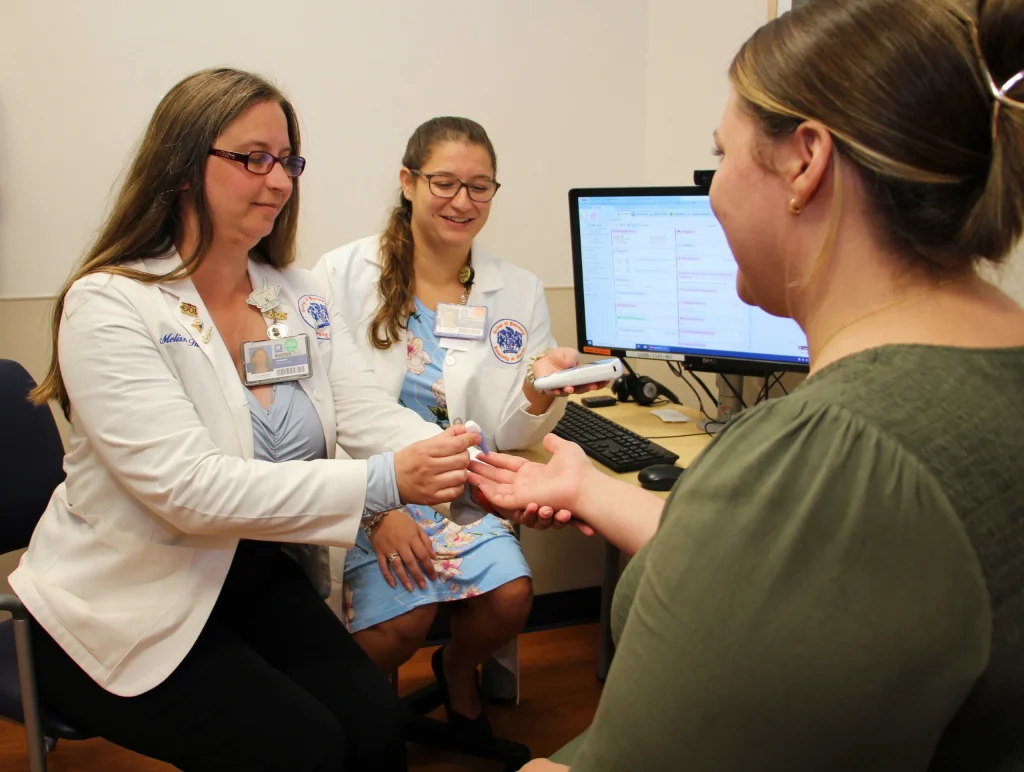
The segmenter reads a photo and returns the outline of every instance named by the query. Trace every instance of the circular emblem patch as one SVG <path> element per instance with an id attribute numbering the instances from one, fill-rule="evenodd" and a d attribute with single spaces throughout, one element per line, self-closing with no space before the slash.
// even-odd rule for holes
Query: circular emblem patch
<path id="1" fill-rule="evenodd" d="M 515 364 L 523 360 L 527 338 L 527 330 L 519 323 L 510 319 L 505 319 L 495 322 L 490 331 L 490 342 L 493 352 L 500 361 L 509 364 Z"/>
<path id="2" fill-rule="evenodd" d="M 327 302 L 323 297 L 315 295 L 304 295 L 298 299 L 298 307 L 302 320 L 314 330 L 319 340 L 330 340 L 330 323 Z"/>

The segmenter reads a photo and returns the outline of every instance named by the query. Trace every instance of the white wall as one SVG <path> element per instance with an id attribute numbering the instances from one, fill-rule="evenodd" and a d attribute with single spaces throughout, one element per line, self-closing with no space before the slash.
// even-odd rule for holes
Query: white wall
<path id="1" fill-rule="evenodd" d="M 727 73 L 732 58 L 741 45 L 766 19 L 766 0 L 733 0 L 714 2 L 697 2 L 693 0 L 649 0 L 646 96 L 647 108 L 644 155 L 644 180 L 647 185 L 691 185 L 694 169 L 715 169 L 717 160 L 711 155 L 713 133 L 724 109 L 730 89 Z"/>
<path id="2" fill-rule="evenodd" d="M 489 129 L 498 153 L 502 189 L 482 241 L 555 285 L 571 284 L 566 190 L 575 185 L 636 184 L 643 172 L 647 19 L 647 2 L 632 0 L 481 0 L 453 5 L 401 0 L 373 4 L 359 0 L 305 0 L 285 5 L 267 0 L 182 0 L 162 4 L 133 0 L 35 0 L 29 3 L 4 3 L 0 55 L 0 299 L 54 294 L 81 255 L 106 210 L 112 188 L 159 99 L 177 80 L 205 66 L 232 65 L 266 74 L 291 96 L 299 112 L 308 169 L 302 178 L 301 264 L 311 265 L 325 250 L 377 230 L 397 191 L 397 172 L 406 140 L 418 123 L 439 114 L 469 115 Z"/>

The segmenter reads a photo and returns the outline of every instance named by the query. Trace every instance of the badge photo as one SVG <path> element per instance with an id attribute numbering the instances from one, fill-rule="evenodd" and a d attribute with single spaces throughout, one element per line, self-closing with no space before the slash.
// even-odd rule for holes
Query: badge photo
<path id="1" fill-rule="evenodd" d="M 305 334 L 275 340 L 246 342 L 242 344 L 242 359 L 244 366 L 244 382 L 246 386 L 254 386 L 307 378 L 312 375 L 309 351 L 309 337 Z"/>
<path id="2" fill-rule="evenodd" d="M 524 357 L 527 339 L 527 329 L 517 321 L 509 319 L 498 320 L 490 329 L 490 343 L 495 356 L 501 361 L 507 364 L 515 364 L 521 361 Z"/>
<path id="3" fill-rule="evenodd" d="M 472 306 L 448 303 L 438 303 L 435 310 L 435 323 L 434 332 L 438 337 L 459 338 L 474 340 L 483 340 L 486 336 L 486 322 L 487 310 L 485 306 Z"/>
<path id="4" fill-rule="evenodd" d="M 298 310 L 303 321 L 315 331 L 318 340 L 330 340 L 330 324 L 328 308 L 326 299 L 321 296 L 311 294 L 300 297 L 298 301 Z"/>

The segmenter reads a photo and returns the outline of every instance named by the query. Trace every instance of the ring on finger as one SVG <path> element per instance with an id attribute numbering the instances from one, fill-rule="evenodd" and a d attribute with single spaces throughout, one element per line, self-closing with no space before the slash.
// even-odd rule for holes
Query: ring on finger
<path id="1" fill-rule="evenodd" d="M 390 563 L 400 558 L 399 553 L 395 552 L 390 552 L 387 557 L 387 561 Z"/>

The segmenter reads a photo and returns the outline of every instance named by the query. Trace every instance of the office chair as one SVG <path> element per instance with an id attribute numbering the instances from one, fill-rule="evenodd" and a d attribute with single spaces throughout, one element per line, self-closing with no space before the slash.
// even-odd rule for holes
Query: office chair
<path id="1" fill-rule="evenodd" d="M 455 733 L 446 721 L 430 718 L 426 715 L 441 706 L 443 701 L 438 685 L 433 683 L 402 698 L 405 726 L 404 734 L 407 740 L 424 746 L 440 748 L 478 758 L 505 762 L 505 772 L 516 772 L 531 759 L 530 749 L 525 745 L 506 739 L 495 737 L 481 739 Z M 444 604 L 440 604 L 437 618 L 423 646 L 435 646 L 445 644 L 450 638 Z M 393 686 L 398 690 L 398 671 L 392 674 Z"/>
<path id="2" fill-rule="evenodd" d="M 5 441 L 0 444 L 0 463 L 5 501 L 0 519 L 0 554 L 26 547 L 37 522 L 44 510 L 54 489 L 64 478 L 63 463 L 64 449 L 54 418 L 48 406 L 34 406 L 26 397 L 36 384 L 20 364 L 9 360 L 0 360 L 0 412 L 4 417 Z M 58 738 L 79 740 L 91 737 L 39 703 L 35 684 L 28 614 L 18 598 L 12 595 L 0 595 L 0 611 L 10 612 L 14 618 L 0 623 L 0 716 L 25 725 L 30 772 L 46 772 L 46 752 L 53 748 Z"/>

